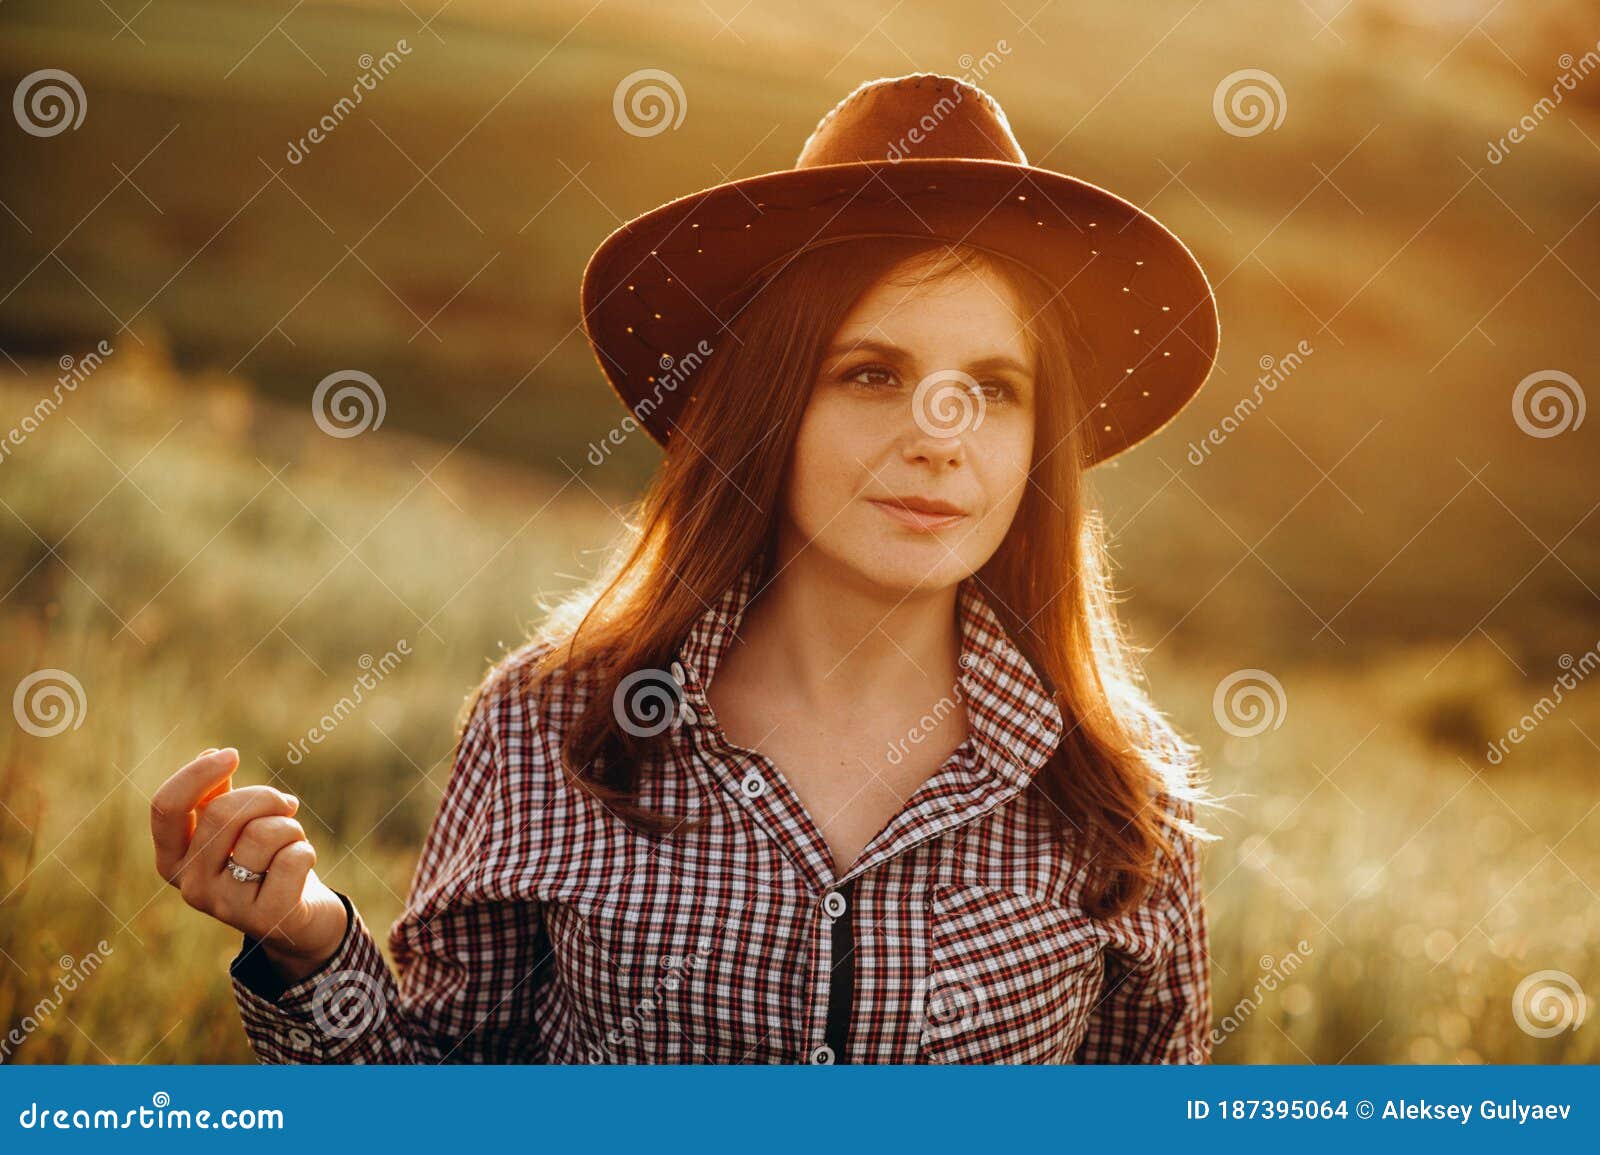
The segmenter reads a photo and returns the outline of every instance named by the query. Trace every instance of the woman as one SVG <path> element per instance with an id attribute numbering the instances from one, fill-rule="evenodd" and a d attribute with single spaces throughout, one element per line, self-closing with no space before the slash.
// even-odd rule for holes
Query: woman
<path id="1" fill-rule="evenodd" d="M 607 239 L 584 274 L 585 330 L 628 414 L 611 444 L 643 427 L 668 450 L 629 536 L 596 584 L 551 615 L 540 636 L 496 666 L 467 704 L 451 780 L 390 943 L 398 981 L 352 903 L 317 878 L 293 797 L 261 785 L 231 789 L 237 751 L 209 750 L 166 782 L 152 807 L 158 869 L 194 905 L 246 933 L 233 982 L 252 1047 L 267 1062 L 1205 1062 L 1210 1055 L 1209 976 L 1194 815 L 1204 797 L 1193 753 L 1149 702 L 1133 675 L 1107 589 L 1101 526 L 1083 499 L 1083 472 L 1163 426 L 1201 385 L 1216 353 L 1211 290 L 1187 250 L 1149 217 L 1104 190 L 1026 164 L 997 104 L 964 81 L 918 75 L 862 86 L 819 123 L 794 169 L 720 186 L 648 213 Z"/>

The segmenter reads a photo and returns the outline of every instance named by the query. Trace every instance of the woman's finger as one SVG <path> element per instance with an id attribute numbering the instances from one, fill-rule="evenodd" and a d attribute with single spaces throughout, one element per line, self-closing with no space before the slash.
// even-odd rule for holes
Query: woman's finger
<path id="1" fill-rule="evenodd" d="M 306 838 L 304 829 L 296 819 L 283 815 L 271 815 L 250 820 L 241 828 L 232 851 L 234 861 L 252 870 L 265 872 L 274 855 L 286 845 Z"/>
<path id="2" fill-rule="evenodd" d="M 270 862 L 266 878 L 260 885 L 256 906 L 265 911 L 277 912 L 276 917 L 281 918 L 295 910 L 304 895 L 308 878 L 317 858 L 314 846 L 309 841 L 301 840 L 286 845 L 279 849 Z"/>
<path id="3" fill-rule="evenodd" d="M 237 767 L 233 771 L 229 771 L 227 777 L 211 786 L 200 798 L 195 808 L 198 811 L 220 794 L 225 793 L 232 788 L 232 779 Z M 199 756 L 204 757 L 217 752 L 215 748 L 210 748 Z"/>
<path id="4" fill-rule="evenodd" d="M 186 855 L 196 826 L 195 809 L 228 789 L 232 774 L 239 764 L 238 750 L 230 747 L 210 750 L 188 763 L 163 783 L 151 800 L 151 826 L 158 872 L 169 882 L 173 882 Z"/>
<path id="5" fill-rule="evenodd" d="M 292 815 L 299 804 L 294 797 L 267 786 L 250 786 L 235 789 L 218 797 L 199 813 L 185 869 L 192 867 L 207 877 L 219 874 L 225 869 L 227 856 L 236 843 L 240 830 L 251 820 L 272 815 Z"/>

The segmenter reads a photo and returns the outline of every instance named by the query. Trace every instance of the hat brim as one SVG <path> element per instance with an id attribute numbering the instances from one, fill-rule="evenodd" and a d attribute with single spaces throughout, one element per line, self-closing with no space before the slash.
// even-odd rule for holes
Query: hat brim
<path id="1" fill-rule="evenodd" d="M 717 349 L 748 299 L 798 251 L 864 236 L 898 236 L 969 245 L 1018 260 L 1039 275 L 1072 304 L 1083 348 L 1073 366 L 1085 404 L 1084 467 L 1103 462 L 1158 432 L 1195 396 L 1214 367 L 1220 335 L 1216 300 L 1202 268 L 1188 247 L 1154 217 L 1108 190 L 1061 173 L 1007 162 L 959 158 L 909 158 L 782 170 L 715 186 L 667 203 L 620 226 L 595 250 L 584 272 L 581 294 L 584 330 L 601 369 L 624 405 L 658 443 L 666 447 L 695 383 L 682 367 L 698 363 L 697 349 Z"/>

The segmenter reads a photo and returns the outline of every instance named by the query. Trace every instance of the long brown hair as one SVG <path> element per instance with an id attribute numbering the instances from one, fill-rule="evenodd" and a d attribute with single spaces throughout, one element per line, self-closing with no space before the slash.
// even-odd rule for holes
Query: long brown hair
<path id="1" fill-rule="evenodd" d="M 1101 519 L 1084 499 L 1083 451 L 1090 433 L 1071 367 L 1082 350 L 1066 299 L 1021 265 L 969 247 L 898 238 L 859 238 L 802 252 L 748 301 L 683 387 L 693 389 L 665 457 L 598 578 L 550 611 L 535 638 L 497 663 L 461 710 L 462 726 L 490 686 L 502 680 L 523 691 L 556 669 L 588 673 L 593 690 L 564 739 L 568 775 L 636 829 L 663 837 L 680 824 L 638 804 L 654 738 L 636 738 L 613 713 L 613 694 L 630 671 L 667 668 L 692 625 L 757 558 L 773 556 L 782 490 L 801 419 L 830 341 L 858 299 L 890 271 L 917 267 L 924 280 L 978 265 L 999 273 L 1016 292 L 1037 362 L 1035 454 L 1026 490 L 1007 536 L 976 576 L 1013 642 L 1053 692 L 1067 726 L 1059 748 L 1032 784 L 1060 812 L 1063 835 L 1086 852 L 1091 913 L 1104 917 L 1129 909 L 1156 883 L 1159 854 L 1172 852 L 1171 836 L 1206 836 L 1189 821 L 1195 804 L 1211 801 L 1201 785 L 1195 746 L 1182 739 L 1152 703 L 1133 669 L 1132 650 L 1115 613 Z"/>

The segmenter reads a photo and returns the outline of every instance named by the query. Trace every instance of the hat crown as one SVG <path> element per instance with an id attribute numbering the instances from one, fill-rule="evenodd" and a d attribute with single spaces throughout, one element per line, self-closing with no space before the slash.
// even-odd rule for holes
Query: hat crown
<path id="1" fill-rule="evenodd" d="M 589 258 L 581 289 L 584 330 L 603 373 L 636 422 L 666 448 L 696 402 L 703 361 L 718 355 L 750 303 L 805 251 L 874 237 L 972 247 L 1023 265 L 1052 286 L 1074 314 L 1073 383 L 1089 414 L 1080 451 L 1085 465 L 1105 461 L 1164 428 L 1202 386 L 1215 363 L 1219 334 L 1216 302 L 1202 268 L 1187 247 L 1150 214 L 1105 188 L 1028 162 L 997 102 L 967 79 L 925 73 L 873 80 L 858 87 L 820 118 L 793 166 L 713 186 L 671 201 L 619 226 Z M 760 389 L 760 372 L 726 376 L 718 389 Z"/>
<path id="2" fill-rule="evenodd" d="M 1000 105 L 989 94 L 962 79 L 936 74 L 918 74 L 866 82 L 848 95 L 823 117 L 801 150 L 795 168 L 867 161 L 896 161 L 911 158 L 962 158 L 1028 164 Z"/>

